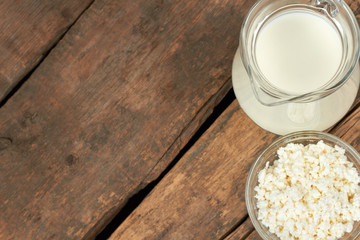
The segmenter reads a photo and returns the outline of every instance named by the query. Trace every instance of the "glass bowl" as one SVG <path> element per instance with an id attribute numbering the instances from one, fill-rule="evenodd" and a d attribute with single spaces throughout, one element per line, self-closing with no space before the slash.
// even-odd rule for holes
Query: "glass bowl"
<path id="1" fill-rule="evenodd" d="M 345 154 L 349 161 L 353 162 L 359 174 L 360 172 L 360 155 L 354 148 L 339 138 L 327 133 L 312 131 L 303 131 L 289 134 L 279 138 L 263 151 L 261 155 L 255 161 L 251 168 L 247 179 L 245 193 L 246 207 L 251 220 L 256 230 L 262 238 L 267 240 L 270 239 L 276 240 L 280 239 L 276 235 L 269 232 L 268 228 L 263 225 L 258 219 L 257 214 L 256 199 L 255 197 L 256 193 L 254 189 L 258 184 L 258 172 L 265 168 L 266 162 L 269 162 L 271 166 L 273 162 L 278 159 L 277 152 L 278 149 L 285 146 L 289 143 L 300 143 L 304 145 L 311 144 L 315 144 L 321 140 L 325 143 L 333 147 L 336 145 L 346 150 Z M 360 236 L 360 222 L 354 222 L 353 228 L 352 232 L 346 234 L 340 239 L 355 239 Z"/>

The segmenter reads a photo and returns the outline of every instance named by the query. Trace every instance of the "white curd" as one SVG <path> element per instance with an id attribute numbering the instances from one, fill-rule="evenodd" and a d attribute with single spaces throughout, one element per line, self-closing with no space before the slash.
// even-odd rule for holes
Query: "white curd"
<path id="1" fill-rule="evenodd" d="M 311 144 L 304 146 L 300 144 L 290 144 L 278 150 L 278 159 L 270 166 L 268 162 L 265 168 L 258 173 L 258 186 L 255 187 L 258 212 L 258 218 L 262 224 L 269 228 L 270 232 L 274 233 L 283 240 L 290 239 L 302 239 L 306 240 L 319 239 L 323 240 L 340 238 L 347 232 L 352 231 L 354 221 L 360 221 L 360 178 L 356 169 L 345 155 L 345 150 L 337 146 L 334 148 L 320 141 L 316 144 Z"/>

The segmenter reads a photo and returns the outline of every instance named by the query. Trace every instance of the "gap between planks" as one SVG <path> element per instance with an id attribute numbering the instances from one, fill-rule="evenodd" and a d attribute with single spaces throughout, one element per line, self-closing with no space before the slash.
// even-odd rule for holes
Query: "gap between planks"
<path id="1" fill-rule="evenodd" d="M 220 238 L 219 239 L 219 240 L 223 240 L 227 239 L 230 235 L 244 223 L 249 217 L 247 214 L 246 216 L 241 219 L 226 233 Z M 243 239 L 247 238 L 245 237 L 243 238 L 241 239 Z"/>
<path id="2" fill-rule="evenodd" d="M 47 57 L 50 53 L 58 44 L 79 19 L 91 6 L 95 1 L 96 0 L 92 0 L 82 11 L 75 19 L 65 30 L 60 36 L 57 41 L 54 42 L 49 48 L 42 56 L 40 60 L 35 66 L 31 68 L 25 76 L 20 80 L 0 102 L 0 108 L 2 108 L 8 101 L 21 87 L 30 77 L 33 73 L 42 63 Z"/>
<path id="3" fill-rule="evenodd" d="M 190 125 L 185 122 L 184 124 L 185 130 L 181 130 L 180 132 L 180 136 L 173 136 L 178 138 L 174 139 L 178 142 L 174 143 L 176 144 L 170 145 L 170 151 L 165 149 L 165 146 L 164 148 L 165 154 L 161 156 L 165 156 L 167 155 L 172 157 L 170 158 L 169 156 L 167 160 L 160 159 L 162 160 L 160 161 L 154 161 L 156 167 L 156 171 L 152 171 L 152 176 L 147 178 L 144 180 L 143 176 L 140 176 L 138 180 L 139 184 L 139 187 L 134 189 L 140 189 L 153 180 L 157 178 L 156 175 L 158 176 L 164 171 L 160 169 L 165 169 L 168 165 L 174 158 L 188 141 L 182 143 L 182 138 L 181 134 L 185 134 L 186 139 L 190 139 L 193 136 L 197 129 L 198 129 L 211 113 L 214 108 L 228 91 L 230 89 L 230 84 L 228 84 L 229 86 L 226 87 L 226 91 L 222 92 L 221 96 L 216 97 L 210 96 L 215 94 L 206 94 L 206 100 L 204 97 L 202 105 L 199 105 L 200 108 L 196 108 L 197 111 L 194 113 L 198 113 L 197 117 L 191 119 L 194 116 L 189 115 L 190 119 L 186 119 L 191 122 L 192 121 L 196 123 Z M 82 238 L 85 239 L 88 237 L 91 238 L 95 235 L 95 233 L 99 232 L 104 225 L 110 221 L 111 217 L 113 217 L 116 213 L 116 212 L 120 210 L 121 206 L 123 206 L 122 202 L 120 207 L 119 205 L 119 208 L 114 207 L 106 209 L 107 210 L 105 214 L 101 213 L 99 213 L 99 218 L 97 222 L 94 222 L 94 226 L 91 227 L 95 230 L 92 230 L 90 228 L 83 231 L 81 229 L 76 233 L 81 234 L 85 234 L 85 237 Z M 19 94 L 23 92 L 24 87 L 31 86 L 33 82 L 28 82 L 28 84 L 25 84 L 18 93 L 14 95 L 9 103 L 5 105 L 7 107 L 13 103 L 13 99 L 18 99 Z M 37 69 L 31 77 L 32 78 L 40 71 L 38 70 L 43 70 L 43 66 L 47 61 L 46 61 L 39 67 L 41 68 Z M 215 73 L 210 77 L 215 78 L 224 77 Z M 73 31 L 69 31 L 65 36 L 65 40 L 67 36 L 72 35 Z M 96 202 L 96 205 L 109 205 L 106 203 L 102 203 Z M 86 154 L 89 148 L 90 149 L 91 148 L 86 146 L 84 151 Z M 208 105 L 208 107 L 201 107 L 204 103 Z M 127 197 L 123 200 L 124 199 L 119 199 L 124 202 L 129 198 Z M 51 53 L 47 58 L 47 60 L 51 57 L 53 57 Z M 55 50 L 58 49 L 63 41 L 61 41 L 59 45 Z M 88 139 L 92 136 L 86 136 L 83 138 Z M 74 194 L 73 195 L 79 194 L 80 190 Z M 87 17 L 88 14 L 84 14 L 83 17 Z M 50 237 L 55 236 L 55 234 L 51 235 L 49 235 Z M 160 153 L 159 155 L 162 159 L 166 157 L 161 157 Z M 156 166 L 157 165 L 163 165 L 160 167 Z M 97 2 L 94 3 L 93 6 L 95 6 Z M 171 90 L 174 86 L 170 86 Z M 119 128 L 120 128 L 121 124 L 118 124 Z M 223 74 L 222 71 L 218 74 Z M 96 127 L 92 127 L 96 130 L 97 130 Z M 95 114 L 91 115 L 90 113 L 90 116 L 94 116 Z M 196 94 L 194 98 L 198 97 L 197 96 Z M 220 86 L 214 86 L 217 88 Z M 193 97 L 190 95 L 189 93 L 189 97 Z M 80 114 L 79 114 L 75 116 L 80 116 Z M 68 119 L 70 123 L 70 121 L 72 119 Z M 70 205 L 71 208 L 74 205 Z M 90 217 L 86 216 L 86 217 L 90 219 Z M 224 68 L 221 68 L 217 67 L 217 68 L 222 69 Z M 168 153 L 168 152 L 173 152 L 169 154 Z M 132 194 L 135 192 L 137 191 L 133 191 Z M 70 156 L 75 156 L 71 154 Z M 209 100 L 209 96 L 210 98 L 210 103 Z M 72 129 L 69 126 L 70 130 Z M 97 132 L 94 136 L 96 136 Z M 55 52 L 54 50 L 52 53 Z M 229 58 L 225 58 L 228 59 L 229 61 Z M 110 87 L 110 83 L 109 86 L 107 87 Z M 206 101 L 207 99 L 207 102 L 203 102 Z M 67 129 L 66 127 L 63 128 Z M 147 176 L 146 174 L 143 175 Z M 224 69 L 227 70 L 227 68 Z M 97 144 L 97 142 L 94 143 Z M 146 147 L 148 147 L 147 144 Z M 145 170 L 144 173 L 146 173 Z M 181 74 L 180 77 L 182 76 Z M 225 80 L 227 79 L 222 79 Z M 28 80 L 31 81 L 33 80 Z M 124 135 L 126 134 L 125 132 Z M 159 159 L 154 159 L 157 160 Z M 115 171 L 114 174 L 115 176 Z M 79 208 L 75 209 L 76 210 Z M 76 215 L 75 218 L 77 217 Z"/>
<path id="4" fill-rule="evenodd" d="M 195 133 L 186 145 L 182 148 L 174 159 L 160 175 L 159 177 L 149 183 L 137 193 L 130 198 L 125 205 L 115 217 L 105 227 L 101 232 L 97 235 L 96 240 L 108 239 L 111 235 L 126 219 L 141 203 L 146 197 L 155 187 L 166 175 L 177 163 L 183 156 L 198 140 L 203 134 L 216 120 L 230 105 L 235 99 L 234 90 L 231 88 L 223 98 L 220 103 L 216 105 L 213 111 L 210 115 Z M 242 222 L 241 222 L 229 231 L 228 235 L 244 222 L 246 219 L 245 217 Z"/>

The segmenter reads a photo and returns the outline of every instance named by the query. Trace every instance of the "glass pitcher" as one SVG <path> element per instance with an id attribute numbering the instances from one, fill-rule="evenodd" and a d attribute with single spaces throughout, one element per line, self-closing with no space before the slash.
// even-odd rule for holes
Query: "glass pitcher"
<path id="1" fill-rule="evenodd" d="M 281 135 L 300 130 L 326 130 L 338 122 L 348 111 L 354 102 L 358 92 L 360 74 L 358 62 L 359 54 L 359 28 L 355 16 L 343 0 L 258 0 L 246 16 L 241 29 L 239 46 L 234 58 L 232 70 L 232 78 L 235 95 L 242 108 L 255 123 L 266 130 Z M 339 46 L 335 49 L 330 43 L 337 41 Z M 320 27 L 326 25 L 327 30 Z M 313 36 L 304 35 L 308 33 Z M 297 38 L 298 33 L 301 39 Z"/>

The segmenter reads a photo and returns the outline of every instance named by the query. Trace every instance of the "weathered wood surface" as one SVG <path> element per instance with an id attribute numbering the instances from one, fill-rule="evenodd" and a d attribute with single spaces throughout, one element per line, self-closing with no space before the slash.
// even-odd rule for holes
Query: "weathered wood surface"
<path id="1" fill-rule="evenodd" d="M 120 209 L 131 195 L 158 176 L 190 138 L 231 86 L 229 79 L 233 54 L 236 48 L 241 19 L 248 7 L 244 7 L 243 1 L 167 1 L 157 0 L 117 1 L 96 0 L 58 44 L 25 84 L 0 110 L 0 239 L 92 239 Z"/>
<path id="2" fill-rule="evenodd" d="M 247 215 L 244 198 L 245 182 L 249 168 L 261 150 L 271 143 L 275 136 L 257 127 L 242 111 L 235 101 L 222 115 L 156 187 L 134 212 L 123 222 L 110 239 L 220 239 L 224 236 L 240 221 Z M 344 122 L 331 131 L 350 143 L 360 151 L 360 125 L 356 124 L 360 117 L 359 108 L 353 114 L 345 118 Z M 261 239 L 259 235 L 255 232 L 248 235 L 252 230 L 248 219 L 225 239 Z M 348 2 L 359 20 L 359 11 L 360 0 Z"/>
<path id="3" fill-rule="evenodd" d="M 250 235 L 245 238 L 247 240 L 263 240 L 259 234 L 255 231 L 253 231 Z"/>
<path id="4" fill-rule="evenodd" d="M 256 126 L 244 113 L 240 108 L 235 100 L 229 107 L 204 134 L 144 200 L 140 205 L 119 227 L 110 239 L 218 239 L 222 237 L 237 223 L 247 216 L 244 195 L 245 183 L 248 171 L 256 157 L 276 136 Z"/>
<path id="5" fill-rule="evenodd" d="M 62 35 L 81 13 L 92 1 L 90 0 L 53 0 L 49 1 L 31 0 L 16 1 L 12 0 L 1 0 L 0 5 L 0 98 L 0 102 L 23 77 L 42 59 L 44 54 L 57 42 Z"/>
<path id="6" fill-rule="evenodd" d="M 224 239 L 227 240 L 242 240 L 249 236 L 254 230 L 254 228 L 249 217 L 247 217 L 246 221 L 245 221 L 228 236 Z"/>

